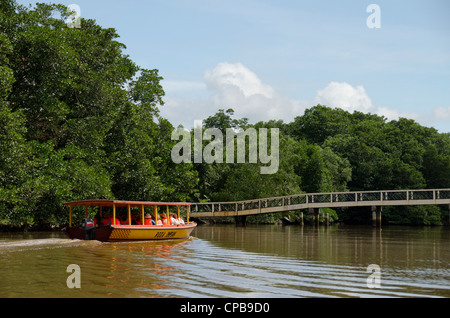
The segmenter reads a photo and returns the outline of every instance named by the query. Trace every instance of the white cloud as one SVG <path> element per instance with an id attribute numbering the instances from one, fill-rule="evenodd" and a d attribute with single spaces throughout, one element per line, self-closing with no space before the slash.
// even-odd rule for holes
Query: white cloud
<path id="1" fill-rule="evenodd" d="M 314 105 L 319 104 L 325 105 L 331 107 L 338 107 L 351 112 L 356 110 L 364 112 L 368 112 L 372 110 L 373 106 L 371 100 L 367 94 L 363 86 L 354 87 L 345 82 L 331 82 L 328 86 L 323 89 L 318 91 L 314 101 Z"/>
<path id="2" fill-rule="evenodd" d="M 241 64 L 237 63 L 233 64 L 229 63 L 220 63 L 212 70 L 205 71 L 205 82 L 213 94 L 211 98 L 212 104 L 217 108 L 233 108 L 237 118 L 246 117 L 252 122 L 264 120 L 275 119 L 292 120 L 293 116 L 303 113 L 306 104 L 280 96 L 271 86 L 261 82 L 257 75 Z"/>
<path id="3" fill-rule="evenodd" d="M 216 113 L 218 109 L 224 109 L 233 108 L 235 112 L 235 118 L 247 117 L 252 124 L 261 121 L 282 119 L 286 122 L 291 122 L 295 117 L 303 114 L 305 109 L 320 104 L 330 107 L 338 107 L 351 112 L 356 110 L 366 113 L 371 113 L 386 117 L 388 121 L 403 117 L 418 120 L 428 120 L 424 125 L 428 125 L 439 122 L 444 126 L 450 119 L 450 107 L 442 107 L 435 109 L 433 115 L 428 117 L 414 113 L 401 111 L 381 106 L 374 105 L 363 86 L 353 86 L 345 82 L 331 82 L 324 88 L 318 90 L 315 98 L 309 101 L 291 99 L 279 95 L 274 88 L 264 82 L 253 72 L 240 63 L 218 63 L 215 68 L 205 71 L 204 82 L 168 81 L 163 86 L 166 91 L 165 106 L 161 108 L 161 115 L 167 119 L 176 126 L 181 123 L 185 127 L 191 129 L 195 120 L 203 120 Z"/>
<path id="4" fill-rule="evenodd" d="M 360 111 L 364 113 L 371 113 L 386 117 L 388 121 L 397 120 L 401 117 L 413 119 L 415 120 L 419 118 L 418 114 L 410 112 L 402 112 L 398 110 L 380 106 L 375 106 L 362 85 L 354 87 L 346 82 L 331 82 L 328 86 L 323 89 L 318 91 L 314 101 L 313 105 L 320 104 L 332 107 L 338 107 L 350 112 L 356 111 Z"/>
<path id="5" fill-rule="evenodd" d="M 386 117 L 388 121 L 394 120 L 398 120 L 401 117 L 405 118 L 414 119 L 415 120 L 419 118 L 419 115 L 415 113 L 401 112 L 397 110 L 384 107 L 377 107 L 375 111 L 373 113 L 377 114 L 377 115 Z"/>
<path id="6" fill-rule="evenodd" d="M 161 115 L 166 118 L 176 126 L 180 123 L 187 128 L 193 126 L 194 120 L 202 120 L 216 113 L 218 109 L 224 109 L 233 108 L 235 112 L 235 118 L 247 117 L 251 123 L 273 119 L 281 119 L 289 122 L 296 116 L 301 115 L 310 103 L 294 100 L 280 96 L 271 86 L 262 82 L 258 76 L 240 63 L 223 63 L 218 64 L 214 69 L 206 70 L 204 76 L 204 86 L 209 94 L 204 93 L 205 98 L 194 97 L 190 94 L 182 96 L 185 89 L 202 89 L 198 83 L 189 84 L 184 82 L 169 82 L 169 90 L 171 94 L 167 93 L 165 99 L 165 106 L 161 108 Z M 199 96 L 200 90 L 196 90 Z"/>
<path id="7" fill-rule="evenodd" d="M 230 89 L 237 89 L 244 95 L 245 99 L 255 95 L 261 95 L 269 99 L 274 97 L 275 92 L 271 86 L 262 83 L 260 79 L 255 74 L 240 63 L 231 64 L 222 62 L 217 65 L 213 70 L 207 70 L 204 77 L 207 85 L 211 90 L 221 93 Z"/>

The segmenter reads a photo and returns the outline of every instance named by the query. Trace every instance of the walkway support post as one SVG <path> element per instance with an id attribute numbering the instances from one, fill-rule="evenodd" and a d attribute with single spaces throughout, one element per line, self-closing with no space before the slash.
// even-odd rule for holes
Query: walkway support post
<path id="1" fill-rule="evenodd" d="M 374 226 L 375 228 L 376 224 L 376 206 L 372 206 L 371 208 L 372 214 L 372 226 Z"/>
<path id="2" fill-rule="evenodd" d="M 320 208 L 309 208 L 308 211 L 310 221 L 312 217 L 312 222 L 313 224 L 318 226 L 319 224 L 319 220 Z"/>
<path id="3" fill-rule="evenodd" d="M 382 206 L 372 206 L 372 225 L 377 227 L 381 227 L 381 216 Z"/>
<path id="4" fill-rule="evenodd" d="M 315 225 L 318 226 L 319 226 L 320 220 L 319 216 L 320 212 L 320 208 L 314 208 L 314 213 Z"/>

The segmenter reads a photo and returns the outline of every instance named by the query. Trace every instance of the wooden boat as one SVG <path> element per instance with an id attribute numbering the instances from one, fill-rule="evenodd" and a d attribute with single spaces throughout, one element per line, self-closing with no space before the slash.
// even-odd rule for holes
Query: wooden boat
<path id="1" fill-rule="evenodd" d="M 112 200 L 83 200 L 64 203 L 65 206 L 69 206 L 69 227 L 62 230 L 70 239 L 90 240 L 96 240 L 104 242 L 131 241 L 162 240 L 176 240 L 189 238 L 190 234 L 197 224 L 189 221 L 189 209 L 190 203 L 180 202 L 176 203 L 160 202 L 128 201 Z M 130 211 L 138 209 L 138 216 L 143 221 L 150 214 L 144 210 L 152 209 L 152 218 L 158 223 L 158 206 L 161 211 L 164 206 L 169 214 L 169 207 L 177 206 L 178 219 L 180 219 L 180 207 L 185 207 L 186 211 L 186 222 L 183 224 L 171 224 L 170 219 L 163 225 L 132 225 L 132 219 L 136 214 Z M 85 217 L 80 224 L 72 226 L 72 208 L 76 206 L 85 206 Z M 117 218 L 117 208 L 127 208 L 127 220 L 125 224 L 121 224 Z M 89 218 L 89 208 L 96 210 L 97 216 L 93 219 Z M 108 222 L 104 222 L 105 218 L 109 214 L 113 214 Z M 162 215 L 166 214 L 162 211 Z"/>

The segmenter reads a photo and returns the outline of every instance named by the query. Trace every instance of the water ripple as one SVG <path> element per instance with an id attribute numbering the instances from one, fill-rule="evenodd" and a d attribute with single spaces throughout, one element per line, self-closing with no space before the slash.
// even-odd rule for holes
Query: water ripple
<path id="1" fill-rule="evenodd" d="M 253 250 L 237 240 L 241 236 L 231 235 L 227 239 L 195 238 L 179 242 L 102 243 L 93 241 L 81 241 L 58 238 L 48 238 L 5 240 L 0 241 L 0 267 L 1 297 L 227 297 L 231 298 L 294 297 L 450 297 L 450 270 L 448 266 L 448 256 L 443 249 L 433 252 L 437 257 L 417 257 L 418 252 L 426 251 L 427 242 L 414 243 L 417 247 L 405 251 L 415 256 L 405 260 L 400 257 L 391 260 L 388 253 L 390 246 L 389 239 L 386 247 L 382 246 L 374 252 L 380 255 L 381 275 L 381 288 L 368 288 L 367 261 L 361 259 L 368 247 L 373 248 L 373 242 L 365 238 L 348 247 L 356 239 L 345 237 L 339 242 L 321 239 L 323 245 L 318 250 L 330 253 L 324 257 L 313 257 L 309 253 L 317 247 L 299 245 L 300 240 L 312 243 L 310 236 L 299 237 L 296 232 L 287 251 L 280 251 L 284 243 L 269 241 L 276 248 L 270 249 L 263 245 Z M 66 269 L 69 264 L 77 264 L 81 267 L 82 286 L 81 290 L 69 289 L 66 284 L 67 274 Z M 351 251 L 339 259 L 335 254 L 338 244 L 347 245 L 341 251 Z M 224 242 L 232 242 L 234 247 L 224 246 Z M 351 252 L 356 261 L 349 262 Z M 378 260 L 369 255 L 368 261 Z M 281 236 L 280 241 L 285 242 L 287 237 Z M 232 232 L 237 229 L 225 229 Z"/>

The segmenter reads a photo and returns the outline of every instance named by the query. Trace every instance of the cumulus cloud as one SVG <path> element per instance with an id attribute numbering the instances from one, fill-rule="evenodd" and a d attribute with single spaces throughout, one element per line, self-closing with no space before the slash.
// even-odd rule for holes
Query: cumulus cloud
<path id="1" fill-rule="evenodd" d="M 252 124 L 261 121 L 276 120 L 280 119 L 290 123 L 295 117 L 303 114 L 305 109 L 320 104 L 330 107 L 338 107 L 350 112 L 357 111 L 385 116 L 389 120 L 395 120 L 402 117 L 418 120 L 424 118 L 415 113 L 402 112 L 395 109 L 374 105 L 371 99 L 362 85 L 354 86 L 345 82 L 332 81 L 326 87 L 318 90 L 315 97 L 309 101 L 286 98 L 277 93 L 275 89 L 262 81 L 256 74 L 240 63 L 228 63 L 224 62 L 217 64 L 214 68 L 206 70 L 202 82 L 169 82 L 164 86 L 166 90 L 165 106 L 161 108 L 161 115 L 166 118 L 176 126 L 180 124 L 187 128 L 192 128 L 195 120 L 203 120 L 216 113 L 218 109 L 234 108 L 235 118 L 247 117 Z M 450 107 L 441 107 L 436 109 L 430 117 L 434 117 L 431 121 L 437 120 L 446 122 L 450 120 Z"/>
<path id="2" fill-rule="evenodd" d="M 273 88 L 266 84 L 263 84 L 256 74 L 245 67 L 240 63 L 231 64 L 222 62 L 217 65 L 213 70 L 207 70 L 204 77 L 207 85 L 210 89 L 219 93 L 227 92 L 228 89 L 240 91 L 245 98 L 248 98 L 252 96 L 259 95 L 269 99 L 275 97 L 275 92 Z"/>
<path id="3" fill-rule="evenodd" d="M 363 86 L 360 85 L 355 87 L 345 82 L 332 82 L 323 89 L 318 91 L 314 101 L 313 105 L 320 104 L 332 107 L 338 107 L 350 112 L 357 111 L 376 114 L 380 116 L 384 116 L 388 121 L 397 120 L 401 117 L 413 119 L 417 119 L 420 115 L 410 112 L 402 112 L 395 109 L 390 109 L 386 107 L 379 106 L 375 106 L 366 92 Z"/>
<path id="4" fill-rule="evenodd" d="M 375 111 L 371 112 L 380 116 L 384 116 L 389 121 L 393 120 L 397 120 L 402 117 L 405 118 L 413 119 L 415 120 L 419 118 L 419 115 L 415 113 L 407 112 L 401 112 L 397 110 L 384 107 L 377 107 Z"/>
<path id="5" fill-rule="evenodd" d="M 367 94 L 363 86 L 354 87 L 349 84 L 345 82 L 331 82 L 328 86 L 323 89 L 318 91 L 316 96 L 314 100 L 314 104 L 319 104 L 326 105 L 332 107 L 338 107 L 348 111 L 352 112 L 356 110 L 364 112 L 370 112 L 373 108 L 372 102 Z"/>
<path id="6" fill-rule="evenodd" d="M 257 75 L 240 63 L 219 63 L 214 69 L 206 71 L 204 77 L 207 86 L 213 94 L 211 97 L 212 104 L 217 108 L 233 108 L 237 117 L 247 117 L 253 122 L 272 119 L 281 119 L 288 120 L 292 119 L 292 115 L 303 111 L 305 107 L 301 102 L 282 97 L 269 85 L 261 82 Z"/>
<path id="7" fill-rule="evenodd" d="M 203 86 L 198 83 L 190 85 L 188 83 L 168 82 L 165 100 L 165 106 L 161 108 L 161 115 L 176 125 L 180 123 L 187 128 L 192 127 L 194 120 L 202 120 L 216 113 L 218 109 L 224 109 L 233 108 L 235 112 L 235 118 L 247 117 L 253 123 L 272 119 L 290 121 L 296 116 L 301 115 L 311 103 L 289 99 L 278 94 L 273 87 L 262 82 L 256 74 L 240 63 L 228 63 L 224 62 L 218 64 L 215 68 L 206 70 L 204 76 L 204 83 L 203 87 L 209 94 L 199 93 Z M 200 94 L 204 98 L 199 98 Z"/>

